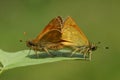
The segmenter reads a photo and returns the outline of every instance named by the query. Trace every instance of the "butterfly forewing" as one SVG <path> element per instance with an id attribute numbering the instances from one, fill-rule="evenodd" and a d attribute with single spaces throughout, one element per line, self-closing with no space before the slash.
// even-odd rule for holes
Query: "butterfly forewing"
<path id="1" fill-rule="evenodd" d="M 89 45 L 89 44 L 88 40 L 84 34 L 74 21 L 71 17 L 67 17 L 67 18 L 64 22 L 62 29 L 62 39 L 68 41 L 70 41 L 70 43 L 68 42 L 63 42 L 63 44 L 68 46 L 72 45 L 77 46 L 82 46 Z"/>
<path id="2" fill-rule="evenodd" d="M 61 17 L 59 16 L 51 20 L 41 33 L 37 36 L 34 40 L 35 43 L 39 42 L 40 39 L 48 32 L 53 29 L 61 30 L 61 29 L 63 22 Z"/>

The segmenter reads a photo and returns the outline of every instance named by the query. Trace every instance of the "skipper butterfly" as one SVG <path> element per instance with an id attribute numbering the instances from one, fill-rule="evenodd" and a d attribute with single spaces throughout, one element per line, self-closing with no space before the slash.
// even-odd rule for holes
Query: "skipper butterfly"
<path id="1" fill-rule="evenodd" d="M 59 49 L 63 47 L 61 43 L 60 44 L 61 40 L 61 29 L 63 22 L 61 17 L 59 16 L 55 18 L 50 21 L 49 23 L 44 29 L 35 39 L 26 41 L 27 48 L 28 46 L 29 48 L 34 50 L 37 56 L 37 51 L 44 51 L 48 53 L 50 55 L 51 55 L 48 50 L 48 49 L 52 49 L 55 50 Z"/>
<path id="2" fill-rule="evenodd" d="M 85 58 L 87 53 L 89 58 L 91 61 L 91 55 L 92 51 L 96 50 L 97 48 L 97 46 L 93 44 L 90 43 L 85 35 L 75 22 L 69 15 L 65 21 L 64 21 L 61 31 L 62 35 L 61 39 L 66 41 L 68 42 L 62 42 L 63 45 L 69 47 L 73 48 L 74 50 L 71 55 L 71 56 L 77 52 L 79 51 L 79 52 L 84 54 L 84 58 Z"/>

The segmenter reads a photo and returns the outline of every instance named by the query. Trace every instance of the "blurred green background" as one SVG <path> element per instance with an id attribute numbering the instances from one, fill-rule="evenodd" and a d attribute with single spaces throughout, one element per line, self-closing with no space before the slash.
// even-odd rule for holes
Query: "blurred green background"
<path id="1" fill-rule="evenodd" d="M 51 19 L 59 15 L 64 17 L 71 16 L 81 28 L 91 42 L 95 42 L 96 43 L 100 41 L 101 42 L 97 51 L 93 52 L 92 59 L 92 61 L 84 61 L 80 60 L 70 61 L 65 61 L 50 63 L 45 64 L 26 67 L 12 69 L 7 71 L 0 75 L 0 80 L 120 80 L 120 64 L 119 60 L 120 56 L 120 48 L 119 50 L 120 44 L 120 25 L 119 21 L 120 17 L 120 1 L 114 0 L 0 0 L 0 48 L 6 51 L 13 52 L 19 51 L 24 49 L 28 49 L 25 45 L 25 43 L 20 43 L 19 40 L 21 39 L 25 41 L 31 39 L 35 38 L 40 32 L 48 23 Z M 26 36 L 23 35 L 23 32 L 27 32 Z M 107 45 L 109 48 L 107 51 L 105 48 Z"/>

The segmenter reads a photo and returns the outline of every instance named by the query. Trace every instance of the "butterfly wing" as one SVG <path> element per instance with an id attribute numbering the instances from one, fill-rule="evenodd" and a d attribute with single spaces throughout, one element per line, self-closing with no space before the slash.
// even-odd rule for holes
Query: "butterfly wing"
<path id="1" fill-rule="evenodd" d="M 72 45 L 76 46 L 80 46 L 89 45 L 89 42 L 87 38 L 82 31 L 77 25 L 71 17 L 68 17 L 64 22 L 62 29 L 62 39 L 70 42 L 63 42 L 64 45 L 68 46 Z"/>
<path id="2" fill-rule="evenodd" d="M 61 32 L 59 30 L 55 29 L 54 29 L 50 31 L 43 35 L 43 36 L 40 40 L 40 42 L 43 42 L 48 43 L 46 42 L 51 43 L 56 43 L 60 41 L 61 39 Z"/>
<path id="3" fill-rule="evenodd" d="M 34 40 L 35 43 L 40 42 L 38 41 L 46 35 L 46 33 L 47 33 L 53 29 L 56 29 L 61 30 L 61 29 L 63 22 L 61 17 L 59 16 L 51 20 L 48 24 L 43 30 Z"/>
<path id="4" fill-rule="evenodd" d="M 40 40 L 38 44 L 39 45 L 42 47 L 52 49 L 59 49 L 63 47 L 60 42 L 61 42 L 61 35 L 62 35 L 60 31 L 58 30 L 52 30 L 50 31 L 45 34 L 44 35 Z"/>

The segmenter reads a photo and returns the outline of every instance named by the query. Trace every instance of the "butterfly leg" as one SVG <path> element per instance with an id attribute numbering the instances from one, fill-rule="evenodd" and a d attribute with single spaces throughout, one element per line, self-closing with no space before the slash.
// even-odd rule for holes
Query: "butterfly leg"
<path id="1" fill-rule="evenodd" d="M 86 48 L 86 49 L 83 53 L 84 58 L 86 59 L 86 56 L 89 50 L 89 48 Z"/>
<path id="2" fill-rule="evenodd" d="M 91 57 L 92 51 L 89 51 L 88 55 L 88 59 L 91 60 Z"/>
<path id="3" fill-rule="evenodd" d="M 81 54 L 85 53 L 84 52 L 84 49 L 80 49 L 79 52 Z M 83 57 L 84 57 L 84 56 L 83 55 Z M 81 56 L 81 58 L 82 58 L 82 57 Z"/>
<path id="4" fill-rule="evenodd" d="M 34 50 L 37 57 L 38 59 L 39 57 L 39 56 L 36 49 Z"/>
<path id="5" fill-rule="evenodd" d="M 27 56 L 29 56 L 31 51 L 31 47 L 30 49 Z"/>
<path id="6" fill-rule="evenodd" d="M 76 48 L 72 53 L 70 56 L 72 57 L 79 49 L 80 48 Z"/>
<path id="7" fill-rule="evenodd" d="M 48 55 L 52 56 L 47 49 L 48 48 L 43 48 L 46 52 Z"/>

